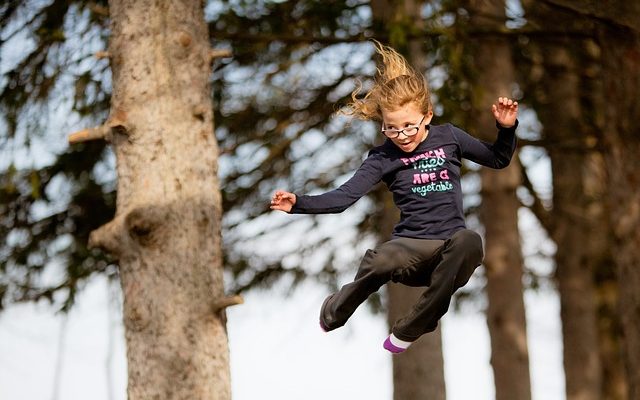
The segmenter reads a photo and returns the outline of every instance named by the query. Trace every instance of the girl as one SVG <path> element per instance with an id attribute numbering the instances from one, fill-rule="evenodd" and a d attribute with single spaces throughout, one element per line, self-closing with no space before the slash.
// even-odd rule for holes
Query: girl
<path id="1" fill-rule="evenodd" d="M 325 299 L 320 311 L 320 326 L 327 332 L 343 326 L 359 305 L 389 280 L 412 286 L 427 286 L 424 292 L 407 316 L 396 321 L 382 346 L 390 352 L 401 353 L 422 335 L 436 329 L 439 320 L 447 312 L 451 298 L 455 291 L 466 284 L 483 259 L 482 241 L 478 234 L 466 228 L 463 213 L 460 177 L 461 159 L 465 158 L 485 166 L 498 169 L 508 165 L 515 150 L 518 102 L 500 96 L 491 109 L 497 123 L 497 138 L 493 144 L 480 141 L 453 125 L 430 125 L 433 115 L 428 86 L 423 76 L 411 68 L 403 57 L 391 48 L 375 42 L 377 52 L 383 58 L 374 86 L 364 98 L 357 100 L 358 88 L 352 93 L 352 102 L 342 113 L 366 120 L 382 121 L 381 133 L 387 137 L 383 144 L 372 149 L 352 178 L 335 190 L 316 196 L 300 195 L 280 190 L 276 191 L 271 201 L 271 209 L 302 214 L 340 213 L 367 193 L 381 180 L 393 194 L 394 202 L 401 212 L 400 220 L 395 227 L 391 239 L 366 252 L 353 281 Z"/>

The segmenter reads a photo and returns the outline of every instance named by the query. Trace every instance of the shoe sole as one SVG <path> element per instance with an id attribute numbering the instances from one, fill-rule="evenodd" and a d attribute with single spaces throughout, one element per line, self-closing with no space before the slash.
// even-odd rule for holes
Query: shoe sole
<path id="1" fill-rule="evenodd" d="M 336 294 L 331 294 L 333 295 L 328 296 L 323 302 L 321 306 L 319 322 L 320 323 L 320 327 L 326 332 L 332 331 L 333 330 L 339 327 L 340 326 L 332 327 L 331 328 L 330 324 L 326 323 L 325 312 L 327 306 L 329 302 L 334 296 Z"/>

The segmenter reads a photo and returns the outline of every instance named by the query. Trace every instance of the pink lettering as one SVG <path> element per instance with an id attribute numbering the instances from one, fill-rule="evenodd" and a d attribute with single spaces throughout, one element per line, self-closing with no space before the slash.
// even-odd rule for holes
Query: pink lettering
<path id="1" fill-rule="evenodd" d="M 416 184 L 422 184 L 435 181 L 437 177 L 436 173 L 432 172 L 430 173 L 414 174 L 413 183 Z"/>
<path id="2" fill-rule="evenodd" d="M 435 157 L 442 158 L 446 158 L 446 154 L 443 148 L 441 148 L 434 150 L 429 150 L 416 156 L 408 158 L 401 158 L 402 162 L 406 165 L 422 159 L 435 158 Z"/>

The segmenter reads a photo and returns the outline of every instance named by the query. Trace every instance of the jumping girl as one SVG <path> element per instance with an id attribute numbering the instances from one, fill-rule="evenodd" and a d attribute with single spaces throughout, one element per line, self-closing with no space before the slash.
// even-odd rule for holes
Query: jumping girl
<path id="1" fill-rule="evenodd" d="M 433 112 L 428 85 L 424 77 L 409 66 L 405 59 L 393 49 L 375 42 L 377 52 L 382 59 L 373 88 L 361 99 L 357 99 L 358 89 L 352 93 L 352 102 L 341 113 L 365 120 L 379 121 L 386 140 L 382 145 L 372 148 L 352 178 L 336 189 L 320 195 L 300 195 L 280 190 L 276 191 L 271 201 L 271 209 L 300 214 L 341 213 L 382 181 L 392 193 L 394 202 L 401 212 L 400 220 L 395 227 L 390 240 L 366 251 L 353 281 L 327 297 L 320 309 L 320 326 L 327 332 L 343 326 L 359 305 L 386 283 L 391 281 L 413 286 L 425 286 L 426 290 L 406 316 L 396 321 L 382 346 L 390 352 L 400 353 L 421 336 L 436 329 L 439 320 L 447 312 L 453 292 L 466 284 L 483 259 L 482 239 L 478 234 L 466 228 L 463 212 L 460 172 L 463 157 L 486 167 L 500 169 L 508 165 L 515 150 L 518 102 L 501 96 L 491 108 L 498 129 L 495 143 L 484 143 L 451 124 L 431 125 Z"/>

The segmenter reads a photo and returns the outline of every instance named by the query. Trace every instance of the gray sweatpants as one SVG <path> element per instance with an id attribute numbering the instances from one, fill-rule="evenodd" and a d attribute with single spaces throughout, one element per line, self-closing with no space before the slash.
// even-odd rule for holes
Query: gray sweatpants
<path id="1" fill-rule="evenodd" d="M 435 330 L 440 319 L 448 310 L 451 298 L 455 291 L 466 284 L 483 258 L 482 240 L 478 234 L 470 230 L 465 229 L 457 232 L 448 240 L 435 240 L 404 238 L 397 238 L 383 243 L 365 253 L 353 282 L 345 285 L 337 292 L 329 296 L 323 303 L 320 315 L 321 322 L 329 331 L 342 326 L 361 304 L 384 284 L 391 281 L 411 286 L 426 286 L 427 288 L 407 315 L 395 322 L 392 331 L 397 338 L 406 341 L 415 341 L 423 334 Z"/>

